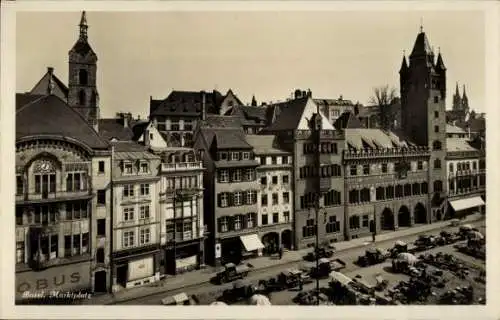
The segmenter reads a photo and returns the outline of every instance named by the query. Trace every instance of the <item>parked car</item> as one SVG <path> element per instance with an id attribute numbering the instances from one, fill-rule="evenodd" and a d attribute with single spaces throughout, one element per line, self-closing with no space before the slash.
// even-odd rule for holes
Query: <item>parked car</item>
<path id="1" fill-rule="evenodd" d="M 359 256 L 356 262 L 356 264 L 362 267 L 370 266 L 373 265 L 384 262 L 388 258 L 389 254 L 383 252 L 381 249 L 377 248 L 372 248 L 365 251 L 365 255 L 361 256 Z"/>
<path id="2" fill-rule="evenodd" d="M 243 265 L 239 265 L 237 266 L 233 263 L 229 263 L 225 264 L 222 270 L 218 272 L 217 271 L 216 277 L 217 283 L 221 284 L 239 279 L 241 279 L 245 278 L 248 274 L 250 270 L 249 266 Z"/>

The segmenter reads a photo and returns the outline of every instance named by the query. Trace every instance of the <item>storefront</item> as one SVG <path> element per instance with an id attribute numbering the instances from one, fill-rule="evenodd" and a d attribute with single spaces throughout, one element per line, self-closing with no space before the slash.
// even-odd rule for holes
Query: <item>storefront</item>
<path id="1" fill-rule="evenodd" d="M 448 211 L 447 218 L 463 218 L 471 214 L 478 212 L 484 212 L 485 203 L 479 195 L 474 197 L 467 198 L 465 199 L 461 199 L 449 201 L 450 205 L 448 207 Z"/>
<path id="2" fill-rule="evenodd" d="M 238 264 L 244 259 L 253 257 L 261 255 L 262 249 L 265 247 L 262 242 L 259 238 L 257 234 L 248 234 L 235 237 L 221 239 L 220 244 L 221 250 L 221 263 L 224 264 L 230 262 Z"/>
<path id="3" fill-rule="evenodd" d="M 154 282 L 160 279 L 160 251 L 157 245 L 155 244 L 148 247 L 142 247 L 126 250 L 124 250 L 113 253 L 113 262 L 112 262 L 114 270 L 113 275 L 113 291 L 115 292 L 120 290 L 123 288 L 130 288 L 147 284 Z"/>
<path id="4" fill-rule="evenodd" d="M 16 273 L 16 300 L 23 300 L 23 294 L 26 296 L 56 290 L 63 292 L 67 292 L 90 291 L 91 287 L 91 280 L 90 271 L 91 263 L 88 261 L 71 264 L 67 264 L 50 268 L 40 271 L 26 271 Z"/>
<path id="5" fill-rule="evenodd" d="M 174 275 L 194 270 L 198 268 L 201 260 L 203 247 L 199 240 L 195 240 L 190 242 L 174 244 L 168 246 L 164 251 L 165 258 L 164 261 L 164 269 L 162 273 Z"/>

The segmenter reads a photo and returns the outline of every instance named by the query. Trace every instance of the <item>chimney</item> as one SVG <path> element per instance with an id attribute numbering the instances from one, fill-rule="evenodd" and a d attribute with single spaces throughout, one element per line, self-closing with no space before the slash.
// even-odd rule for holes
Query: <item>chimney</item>
<path id="1" fill-rule="evenodd" d="M 339 97 L 339 100 L 342 101 L 343 100 L 343 96 L 342 93 Z"/>
<path id="2" fill-rule="evenodd" d="M 294 95 L 295 99 L 301 98 L 302 94 L 301 90 L 297 89 L 296 88 Z"/>
<path id="3" fill-rule="evenodd" d="M 51 95 L 53 94 L 53 90 L 55 86 L 53 78 L 53 74 L 54 68 L 52 67 L 47 67 L 47 70 L 49 74 L 49 81 L 47 91 L 49 95 Z"/>
<path id="4" fill-rule="evenodd" d="M 206 120 L 206 95 L 205 91 L 203 91 L 201 92 L 202 96 L 202 103 L 201 114 L 201 118 L 202 120 Z"/>
<path id="5" fill-rule="evenodd" d="M 47 67 L 48 74 L 49 72 L 52 76 L 54 69 L 53 67 L 52 67 Z"/>
<path id="6" fill-rule="evenodd" d="M 312 97 L 312 93 L 311 89 L 308 89 L 307 94 L 308 97 Z"/>

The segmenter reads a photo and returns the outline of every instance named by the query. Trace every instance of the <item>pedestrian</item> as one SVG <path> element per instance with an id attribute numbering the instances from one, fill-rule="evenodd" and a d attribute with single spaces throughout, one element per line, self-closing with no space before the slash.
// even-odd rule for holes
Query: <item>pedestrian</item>
<path id="1" fill-rule="evenodd" d="M 284 247 L 280 246 L 279 253 L 279 258 L 281 261 L 283 254 L 283 248 Z"/>
<path id="2" fill-rule="evenodd" d="M 375 242 L 376 238 L 376 237 L 375 233 L 372 233 L 372 242 Z"/>
<path id="3" fill-rule="evenodd" d="M 303 281 L 301 277 L 299 280 L 299 291 L 302 291 L 303 289 Z"/>

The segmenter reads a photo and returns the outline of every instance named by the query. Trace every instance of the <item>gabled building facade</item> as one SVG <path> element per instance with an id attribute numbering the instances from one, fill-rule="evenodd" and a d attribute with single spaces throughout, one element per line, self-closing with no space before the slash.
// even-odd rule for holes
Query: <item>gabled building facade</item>
<path id="1" fill-rule="evenodd" d="M 201 153 L 206 173 L 204 177 L 205 199 L 204 214 L 205 224 L 210 235 L 205 245 L 207 262 L 211 264 L 217 264 L 229 262 L 238 262 L 248 256 L 259 255 L 264 247 L 258 236 L 258 203 L 257 194 L 260 187 L 259 182 L 256 177 L 256 169 L 260 163 L 256 161 L 252 146 L 246 142 L 245 137 L 238 118 L 229 116 L 212 116 L 205 121 L 201 122 L 195 135 L 195 149 Z"/>

